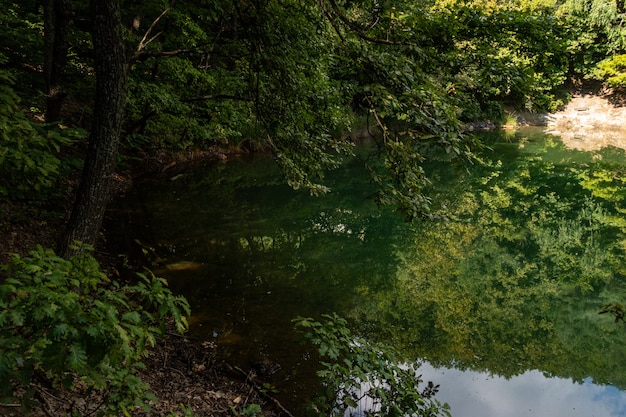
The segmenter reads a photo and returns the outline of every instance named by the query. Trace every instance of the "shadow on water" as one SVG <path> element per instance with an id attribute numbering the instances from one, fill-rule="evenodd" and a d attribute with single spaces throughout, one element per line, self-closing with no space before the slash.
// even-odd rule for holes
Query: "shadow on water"
<path id="1" fill-rule="evenodd" d="M 174 292 L 186 295 L 192 307 L 191 336 L 217 342 L 219 354 L 231 364 L 248 370 L 256 363 L 268 361 L 281 366 L 271 383 L 298 402 L 319 387 L 314 375 L 317 364 L 308 361 L 310 355 L 303 347 L 291 321 L 297 315 L 317 317 L 324 313 L 349 311 L 362 302 L 362 290 L 375 291 L 388 287 L 395 268 L 394 257 L 390 250 L 408 232 L 401 217 L 377 208 L 370 198 L 375 189 L 368 183 L 362 159 L 349 161 L 327 180 L 333 191 L 326 195 L 314 198 L 304 191 L 296 192 L 285 185 L 276 166 L 268 158 L 252 159 L 235 159 L 227 163 L 213 163 L 184 174 L 180 179 L 149 182 L 139 187 L 120 204 L 125 220 L 119 223 L 131 223 L 127 238 L 133 247 L 135 239 L 156 250 L 161 258 L 155 273 L 167 278 Z M 286 404 L 290 404 L 289 398 L 280 398 Z"/>
<path id="2" fill-rule="evenodd" d="M 326 179 L 333 192 L 317 198 L 288 188 L 270 159 L 236 160 L 199 167 L 174 180 L 154 180 L 137 187 L 116 209 L 130 248 L 137 239 L 159 256 L 156 273 L 167 278 L 173 290 L 188 297 L 192 307 L 191 334 L 199 339 L 216 341 L 221 357 L 247 370 L 257 363 L 273 364 L 268 381 L 281 391 L 280 400 L 297 414 L 303 398 L 309 398 L 319 385 L 314 375 L 317 366 L 295 332 L 290 320 L 297 316 L 317 317 L 334 311 L 351 320 L 356 331 L 371 338 L 386 340 L 415 358 L 425 360 L 424 377 L 442 385 L 439 400 L 451 402 L 453 416 L 504 416 L 548 415 L 559 407 L 570 415 L 614 415 L 626 405 L 626 353 L 622 347 L 626 331 L 597 313 L 599 304 L 625 300 L 624 271 L 625 226 L 624 152 L 612 149 L 592 153 L 568 150 L 557 138 L 534 130 L 509 136 L 489 134 L 490 149 L 480 155 L 484 163 L 463 171 L 448 163 L 432 162 L 435 203 L 448 208 L 450 221 L 407 223 L 395 212 L 377 208 L 370 197 L 375 190 L 367 177 L 362 156 L 348 161 Z M 554 395 L 530 408 L 520 401 L 541 398 L 546 389 Z M 573 395 L 580 413 L 571 411 Z"/>

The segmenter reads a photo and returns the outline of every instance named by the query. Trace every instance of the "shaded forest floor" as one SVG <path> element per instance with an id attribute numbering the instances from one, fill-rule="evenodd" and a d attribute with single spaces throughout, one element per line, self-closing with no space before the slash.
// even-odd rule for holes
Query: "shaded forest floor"
<path id="1" fill-rule="evenodd" d="M 171 332 L 163 337 L 144 360 L 146 367 L 141 378 L 150 386 L 150 390 L 158 399 L 149 413 L 137 409 L 133 416 L 231 416 L 239 416 L 256 409 L 261 411 L 254 415 L 275 416 L 291 414 L 274 399 L 263 393 L 253 372 L 232 367 L 214 358 L 215 346 L 210 343 L 192 340 Z M 72 198 L 70 190 L 76 185 L 78 179 L 74 178 L 59 186 L 67 191 L 53 197 L 44 205 L 30 201 L 16 201 L 0 200 L 0 265 L 9 261 L 9 253 L 26 254 L 38 245 L 54 248 L 69 214 Z M 0 416 L 29 417 L 58 416 L 72 415 L 75 411 L 80 415 L 97 415 L 91 413 L 94 404 L 102 403 L 97 395 L 87 396 L 78 389 L 74 392 L 58 392 L 39 386 L 41 406 L 27 412 L 21 409 L 20 404 L 0 404 Z M 148 175 L 157 175 L 172 167 L 202 159 L 225 159 L 224 150 L 212 150 L 173 155 L 165 153 L 145 158 L 142 163 L 120 171 L 115 178 L 113 197 L 120 195 L 132 186 L 134 179 Z M 105 270 L 116 271 L 115 254 L 97 250 L 94 254 Z M 103 242 L 107 239 L 106 232 L 102 236 Z"/>
<path id="2" fill-rule="evenodd" d="M 144 361 L 146 368 L 141 374 L 142 380 L 150 386 L 150 391 L 159 401 L 150 404 L 152 410 L 148 412 L 138 408 L 131 416 L 182 416 L 186 417 L 227 416 L 231 417 L 247 415 L 266 416 L 289 416 L 289 411 L 281 411 L 282 405 L 263 393 L 252 372 L 248 373 L 238 368 L 233 368 L 213 358 L 214 346 L 206 343 L 199 343 L 178 335 L 170 333 L 163 337 Z M 22 410 L 18 404 L 0 404 L 0 417 L 49 417 L 78 415 L 83 416 L 96 415 L 94 406 L 103 403 L 99 393 L 89 395 L 82 390 L 79 382 L 74 391 L 68 392 L 52 391 L 41 385 L 37 387 L 40 405 L 27 412 Z M 257 414 L 245 414 L 253 410 L 257 410 Z"/>

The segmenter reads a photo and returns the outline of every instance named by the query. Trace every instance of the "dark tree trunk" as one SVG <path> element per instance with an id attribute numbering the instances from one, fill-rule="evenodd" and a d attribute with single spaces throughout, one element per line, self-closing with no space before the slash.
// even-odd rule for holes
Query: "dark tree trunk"
<path id="1" fill-rule="evenodd" d="M 44 73 L 47 97 L 45 117 L 46 122 L 58 122 L 61 118 L 61 110 L 63 102 L 67 94 L 63 84 L 63 74 L 67 62 L 68 42 L 68 32 L 72 14 L 72 0 L 43 0 L 44 16 Z"/>
<path id="2" fill-rule="evenodd" d="M 94 120 L 89 140 L 89 146 L 76 199 L 66 232 L 61 241 L 58 248 L 59 255 L 67 257 L 77 252 L 71 249 L 71 243 L 77 241 L 94 246 L 97 241 L 99 230 L 102 224 L 113 176 L 115 170 L 126 96 L 126 67 L 127 61 L 124 49 L 119 5 L 118 0 L 92 0 L 93 21 L 92 34 L 95 62 L 96 84 L 96 92 L 94 110 Z"/>

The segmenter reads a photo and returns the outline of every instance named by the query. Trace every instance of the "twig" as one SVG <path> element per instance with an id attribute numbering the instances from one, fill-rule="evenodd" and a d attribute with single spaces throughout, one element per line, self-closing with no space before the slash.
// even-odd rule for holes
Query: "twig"
<path id="1" fill-rule="evenodd" d="M 240 368 L 236 366 L 230 366 L 229 364 L 225 364 L 230 368 L 235 370 L 242 374 L 245 378 L 245 382 L 255 389 L 260 395 L 274 403 L 275 406 L 289 417 L 294 417 L 292 413 L 291 413 L 276 399 L 268 394 L 257 385 L 253 380 L 249 378 L 250 373 L 247 373 Z"/>
<path id="2" fill-rule="evenodd" d="M 182 49 L 167 51 L 140 51 L 133 55 L 129 62 L 129 64 L 136 61 L 144 61 L 152 57 L 158 58 L 163 57 L 167 58 L 171 57 L 185 53 L 189 53 L 194 52 L 194 50 Z"/>
<path id="3" fill-rule="evenodd" d="M 51 393 L 47 391 L 44 387 L 39 384 L 35 383 L 32 383 L 30 384 L 36 388 L 38 392 L 43 393 L 59 402 L 67 402 Z"/>
<path id="4" fill-rule="evenodd" d="M 100 402 L 97 406 L 92 408 L 92 409 L 88 414 L 87 412 L 86 417 L 88 417 L 94 414 L 101 409 L 101 408 L 105 403 L 109 393 L 110 393 L 110 390 L 106 390 L 109 391 L 102 396 L 102 400 Z"/>
<path id="5" fill-rule="evenodd" d="M 342 42 L 345 42 L 345 39 L 341 32 L 339 27 L 338 27 L 336 22 L 332 15 L 329 12 L 326 6 L 325 0 L 320 0 L 320 5 L 322 9 L 323 13 L 331 24 L 333 28 Z"/>
<path id="6" fill-rule="evenodd" d="M 55 413 L 52 412 L 51 407 L 48 401 L 43 394 L 45 394 L 50 397 L 51 397 L 57 401 L 63 402 L 63 400 L 50 393 L 43 387 L 37 384 L 32 383 L 31 385 L 35 387 L 36 392 L 41 404 L 41 408 L 44 412 L 44 413 L 50 417 L 54 417 Z"/>
<path id="7" fill-rule="evenodd" d="M 164 352 L 164 357 L 163 361 L 162 368 L 167 368 L 169 357 L 169 356 L 168 352 Z"/>
<path id="8" fill-rule="evenodd" d="M 183 335 L 179 333 L 171 331 L 167 331 L 166 334 L 167 336 L 171 336 L 183 339 L 188 339 L 190 338 L 186 335 Z"/>
<path id="9" fill-rule="evenodd" d="M 244 408 L 247 404 L 249 399 L 252 392 L 255 388 L 252 386 L 251 385 L 248 393 L 244 401 L 243 406 Z"/>
<path id="10" fill-rule="evenodd" d="M 383 135 L 383 142 L 388 142 L 389 136 L 388 132 L 386 127 L 379 117 L 375 107 L 370 97 L 367 97 L 367 100 L 370 107 L 371 112 L 374 116 L 377 124 L 381 130 Z M 368 127 L 368 132 L 369 130 L 369 125 Z"/>
<path id="11" fill-rule="evenodd" d="M 187 376 L 181 371 L 177 369 L 170 367 L 166 368 L 172 371 L 174 371 L 178 373 L 182 376 L 184 377 L 182 378 L 187 378 Z"/>

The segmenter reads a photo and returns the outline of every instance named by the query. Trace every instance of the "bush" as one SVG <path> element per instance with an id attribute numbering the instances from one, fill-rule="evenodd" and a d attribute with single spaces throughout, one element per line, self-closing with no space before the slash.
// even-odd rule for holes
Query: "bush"
<path id="1" fill-rule="evenodd" d="M 108 278 L 100 269 L 98 262 L 88 253 L 67 260 L 56 256 L 51 250 L 39 248 L 26 257 L 13 255 L 10 263 L 1 268 L 7 277 L 0 287 L 0 394 L 5 397 L 12 395 L 18 387 L 23 388 L 21 398 L 23 406 L 41 396 L 40 386 L 48 386 L 55 390 L 70 390 L 79 387 L 87 394 L 97 392 L 102 398 L 101 413 L 115 415 L 126 414 L 137 405 L 149 410 L 147 402 L 155 399 L 137 374 L 144 366 L 141 361 L 149 348 L 155 345 L 156 337 L 164 333 L 168 320 L 172 320 L 178 332 L 184 332 L 188 326 L 184 314 L 189 314 L 189 306 L 184 298 L 173 296 L 164 279 L 140 273 L 138 284 L 122 286 Z"/>
<path id="2" fill-rule="evenodd" d="M 317 322 L 310 318 L 297 317 L 294 321 L 297 327 L 303 328 L 305 339 L 318 346 L 319 355 L 329 361 L 321 361 L 323 368 L 318 374 L 324 384 L 324 392 L 312 403 L 317 415 L 340 417 L 347 415 L 392 416 L 416 416 L 426 417 L 449 416 L 448 404 L 441 404 L 433 398 L 439 387 L 429 382 L 424 389 L 420 389 L 421 380 L 414 364 L 405 363 L 391 346 L 373 343 L 362 338 L 352 336 L 345 320 L 334 314 L 324 316 L 325 322 Z"/>
<path id="3" fill-rule="evenodd" d="M 13 89 L 14 79 L 8 71 L 0 69 L 0 178 L 4 179 L 0 183 L 0 197 L 5 196 L 21 198 L 27 196 L 32 196 L 31 192 L 53 187 L 58 179 L 61 162 L 57 156 L 62 146 L 68 145 L 85 133 L 67 129 L 62 132 L 57 130 L 45 130 L 31 122 L 19 108 L 19 98 Z M 0 65 L 7 59 L 0 53 Z"/>
<path id="4" fill-rule="evenodd" d="M 626 54 L 616 55 L 608 58 L 598 63 L 596 68 L 591 72 L 591 76 L 597 79 L 604 80 L 612 87 L 617 88 L 626 88 Z"/>

